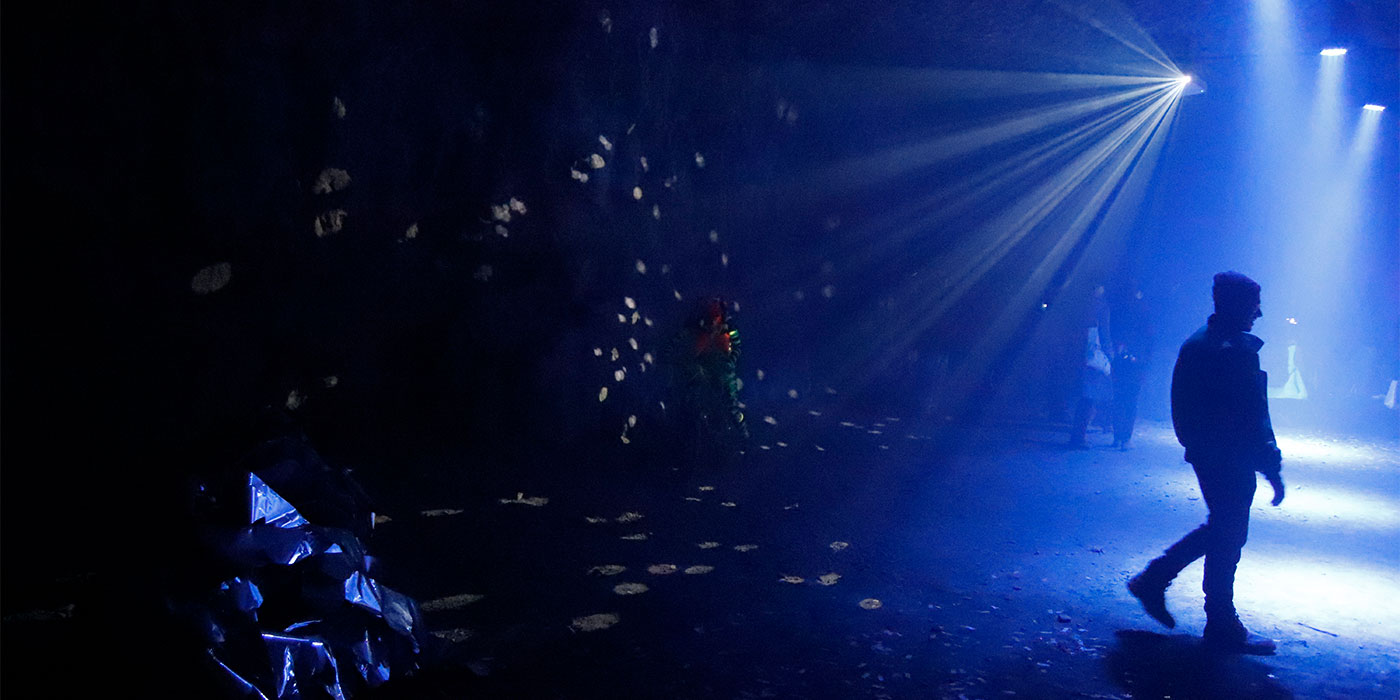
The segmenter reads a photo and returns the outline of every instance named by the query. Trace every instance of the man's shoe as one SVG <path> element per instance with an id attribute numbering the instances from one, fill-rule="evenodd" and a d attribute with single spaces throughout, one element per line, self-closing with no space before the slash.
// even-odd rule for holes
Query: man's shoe
<path id="1" fill-rule="evenodd" d="M 1166 583 L 1158 585 L 1146 577 L 1144 573 L 1133 577 L 1129 580 L 1127 587 L 1131 594 L 1138 599 L 1145 611 L 1155 620 L 1170 630 L 1175 627 L 1175 620 L 1165 606 L 1164 594 L 1167 587 Z"/>
<path id="2" fill-rule="evenodd" d="M 1202 639 L 1206 647 L 1216 652 L 1255 655 L 1274 655 L 1278 645 L 1272 640 L 1251 633 L 1242 625 L 1237 616 L 1233 614 L 1223 618 L 1208 618 Z"/>

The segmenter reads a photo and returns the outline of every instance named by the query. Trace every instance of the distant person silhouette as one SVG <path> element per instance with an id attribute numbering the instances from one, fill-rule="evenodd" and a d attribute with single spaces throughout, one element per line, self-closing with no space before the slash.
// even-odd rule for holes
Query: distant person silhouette
<path id="1" fill-rule="evenodd" d="M 1209 648 L 1238 653 L 1272 654 L 1275 643 L 1250 634 L 1238 619 L 1233 600 L 1235 571 L 1247 538 L 1249 511 L 1256 488 L 1255 471 L 1262 473 L 1273 487 L 1272 506 L 1280 505 L 1286 492 L 1280 475 L 1281 457 L 1271 424 L 1266 397 L 1266 374 L 1260 370 L 1258 352 L 1264 341 L 1248 332 L 1260 315 L 1260 286 L 1245 275 L 1231 271 L 1215 274 L 1213 290 L 1215 313 L 1181 347 L 1172 378 L 1171 399 L 1173 423 L 1178 440 L 1185 448 L 1185 460 L 1192 464 L 1208 510 L 1207 521 L 1167 549 L 1127 584 L 1130 591 L 1152 617 L 1170 629 L 1176 625 L 1165 605 L 1164 592 L 1174 577 L 1197 558 L 1206 557 L 1203 584 L 1207 620 L 1203 637 Z"/>
<path id="2" fill-rule="evenodd" d="M 1114 447 L 1123 450 L 1129 449 L 1137 414 L 1137 406 L 1144 373 L 1153 349 L 1155 333 L 1152 315 L 1138 281 L 1133 279 L 1126 286 L 1126 293 L 1120 297 L 1112 307 L 1114 352 L 1112 356 L 1112 394 Z"/>
<path id="3" fill-rule="evenodd" d="M 1110 309 L 1105 299 L 1106 292 L 1104 285 L 1097 285 L 1084 318 L 1080 325 L 1080 340 L 1083 344 L 1083 360 L 1079 368 L 1079 390 L 1069 442 L 1070 447 L 1081 448 L 1086 447 L 1086 434 L 1098 410 L 1112 401 L 1111 362 L 1109 355 L 1113 348 L 1110 337 Z"/>

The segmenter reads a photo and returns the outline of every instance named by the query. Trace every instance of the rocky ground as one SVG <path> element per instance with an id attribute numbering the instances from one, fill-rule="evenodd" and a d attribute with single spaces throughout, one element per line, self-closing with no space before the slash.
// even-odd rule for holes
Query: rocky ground
<path id="1" fill-rule="evenodd" d="M 1269 508 L 1267 485 L 1261 490 L 1238 580 L 1238 603 L 1247 626 L 1281 642 L 1274 657 L 1212 657 L 1200 649 L 1200 564 L 1187 569 L 1167 597 L 1181 624 L 1173 632 L 1155 626 L 1122 587 L 1128 575 L 1203 519 L 1205 508 L 1167 425 L 1144 423 L 1130 451 L 1110 449 L 1107 435 L 1091 435 L 1090 450 L 1066 450 L 1062 434 L 1036 426 L 1002 424 L 960 435 L 955 450 L 935 451 L 922 426 L 893 417 L 808 415 L 763 424 L 742 464 L 684 475 L 660 458 L 607 466 L 582 455 L 482 471 L 466 455 L 421 455 L 398 479 L 372 485 L 399 509 L 386 513 L 370 547 L 382 560 L 381 580 L 424 602 L 428 623 L 448 644 L 444 661 L 412 683 L 389 687 L 393 695 L 547 697 L 1394 698 L 1400 690 L 1400 451 L 1394 443 L 1282 434 L 1289 494 L 1281 508 Z"/>
<path id="2" fill-rule="evenodd" d="M 564 451 L 544 459 L 528 446 L 491 455 L 438 448 L 363 455 L 356 471 L 384 511 L 368 544 L 378 581 L 417 598 L 439 644 L 423 673 L 382 686 L 378 698 L 650 698 L 1396 698 L 1400 687 L 1400 444 L 1280 432 L 1289 493 L 1281 508 L 1269 507 L 1267 485 L 1258 494 L 1237 586 L 1242 619 L 1256 632 L 1280 641 L 1275 657 L 1212 656 L 1201 650 L 1200 564 L 1188 568 L 1167 596 L 1180 624 L 1171 632 L 1155 625 L 1123 588 L 1126 578 L 1205 516 L 1193 479 L 1167 424 L 1144 423 L 1129 451 L 1111 449 L 1108 435 L 1092 434 L 1090 449 L 1068 450 L 1062 432 L 1042 426 L 1001 422 L 978 430 L 930 426 L 893 417 L 798 411 L 754 419 L 754 444 L 739 464 L 684 470 L 665 447 Z M 157 610 L 139 612 L 115 579 L 94 574 L 18 590 L 7 578 L 5 628 L 6 687 L 33 697 L 85 697 L 126 688 L 143 697 L 184 697 L 203 653 L 176 630 L 162 633 Z M 117 537 L 161 524 L 144 520 L 107 533 Z"/>

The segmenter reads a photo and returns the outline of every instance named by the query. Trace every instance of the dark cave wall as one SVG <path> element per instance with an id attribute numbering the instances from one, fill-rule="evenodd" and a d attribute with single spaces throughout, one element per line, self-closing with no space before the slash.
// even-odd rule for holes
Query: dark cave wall
<path id="1" fill-rule="evenodd" d="M 4 100 L 4 391 L 7 524 L 48 520 L 59 532 L 6 538 L 8 557 L 66 568 L 88 568 L 57 543 L 140 513 L 137 503 L 178 503 L 191 475 L 228 468 L 255 440 L 262 410 L 283 408 L 331 456 L 375 456 L 425 443 L 471 446 L 482 455 L 573 449 L 584 443 L 618 444 L 616 428 L 659 398 L 659 372 L 640 374 L 642 352 L 659 352 L 693 301 L 709 293 L 747 301 L 768 281 L 746 279 L 720 260 L 778 249 L 783 244 L 744 237 L 760 209 L 736 207 L 784 165 L 767 150 L 791 126 L 770 116 L 776 78 L 753 63 L 751 39 L 742 31 L 720 31 L 741 8 L 461 3 L 262 3 L 219 5 L 148 2 L 114 6 L 45 4 L 24 28 L 6 22 Z M 627 350 L 634 374 L 622 384 L 592 352 L 599 345 Z M 784 353 L 801 334 L 791 329 L 749 343 Z M 624 297 L 634 297 L 649 324 L 616 321 Z M 348 184 L 317 185 L 331 168 L 348 173 Z M 606 168 L 588 166 L 594 153 L 606 157 Z M 17 455 L 44 454 L 42 466 Z"/>

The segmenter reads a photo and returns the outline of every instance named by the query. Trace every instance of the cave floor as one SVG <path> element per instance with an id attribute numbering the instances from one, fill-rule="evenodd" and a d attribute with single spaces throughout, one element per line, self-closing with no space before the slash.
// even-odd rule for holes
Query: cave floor
<path id="1" fill-rule="evenodd" d="M 896 417 L 806 415 L 755 425 L 754 441 L 739 464 L 683 470 L 661 455 L 608 464 L 582 454 L 484 469 L 469 455 L 406 456 L 405 477 L 376 485 L 391 504 L 370 543 L 381 581 L 418 599 L 445 652 L 420 678 L 385 688 L 389 695 L 539 697 L 1392 698 L 1400 695 L 1400 448 L 1394 443 L 1280 432 L 1289 497 L 1273 509 L 1262 481 L 1237 582 L 1237 606 L 1250 630 L 1279 641 L 1274 657 L 1214 656 L 1201 648 L 1200 562 L 1188 568 L 1167 595 L 1179 626 L 1163 630 L 1142 612 L 1123 584 L 1155 554 L 1204 519 L 1205 508 L 1168 424 L 1141 422 L 1130 450 L 1112 449 L 1109 435 L 1091 432 L 1089 449 L 1068 450 L 1063 433 L 1037 425 L 1000 423 L 954 436 L 955 449 L 934 450 L 920 422 Z"/>

